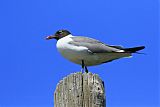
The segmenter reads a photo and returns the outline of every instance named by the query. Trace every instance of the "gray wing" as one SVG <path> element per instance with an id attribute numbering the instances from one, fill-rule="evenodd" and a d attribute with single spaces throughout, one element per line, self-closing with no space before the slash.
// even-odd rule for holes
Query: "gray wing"
<path id="1" fill-rule="evenodd" d="M 101 53 L 112 52 L 116 52 L 122 50 L 123 50 L 123 48 L 119 46 L 110 46 L 99 41 L 98 40 L 86 37 L 83 37 L 80 36 L 76 37 L 71 37 L 73 41 L 69 42 L 71 44 L 77 46 L 83 46 L 89 48 L 87 49 L 93 53 Z"/>

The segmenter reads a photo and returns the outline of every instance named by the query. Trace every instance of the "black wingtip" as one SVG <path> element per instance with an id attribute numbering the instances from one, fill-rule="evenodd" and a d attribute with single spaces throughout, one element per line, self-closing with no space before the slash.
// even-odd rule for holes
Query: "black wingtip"
<path id="1" fill-rule="evenodd" d="M 134 53 L 145 48 L 145 46 L 138 46 L 140 47 L 127 48 L 123 49 L 127 52 L 129 52 Z"/>

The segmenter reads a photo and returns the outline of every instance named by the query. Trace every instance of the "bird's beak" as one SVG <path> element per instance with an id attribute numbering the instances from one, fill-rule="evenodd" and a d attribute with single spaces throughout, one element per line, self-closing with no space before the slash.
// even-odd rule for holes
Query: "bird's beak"
<path id="1" fill-rule="evenodd" d="M 51 36 L 48 36 L 47 35 L 46 40 L 55 39 L 56 39 L 56 36 L 54 35 L 49 35 Z"/>

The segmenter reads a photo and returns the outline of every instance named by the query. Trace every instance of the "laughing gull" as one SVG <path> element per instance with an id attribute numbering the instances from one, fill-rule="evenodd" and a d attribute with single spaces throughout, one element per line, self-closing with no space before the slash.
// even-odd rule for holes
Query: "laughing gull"
<path id="1" fill-rule="evenodd" d="M 47 36 L 46 39 L 48 40 L 52 39 L 56 39 L 57 40 L 57 44 L 56 45 L 59 52 L 67 59 L 73 62 L 82 66 L 82 71 L 84 70 L 88 73 L 87 66 L 92 66 L 101 64 L 113 61 L 114 60 L 125 57 L 129 57 L 132 56 L 132 53 L 138 53 L 136 52 L 145 48 L 144 46 L 135 47 L 131 48 L 124 48 L 120 46 L 114 46 L 103 43 L 95 39 L 86 37 L 78 36 L 74 36 L 67 30 L 59 30 L 53 35 Z"/>

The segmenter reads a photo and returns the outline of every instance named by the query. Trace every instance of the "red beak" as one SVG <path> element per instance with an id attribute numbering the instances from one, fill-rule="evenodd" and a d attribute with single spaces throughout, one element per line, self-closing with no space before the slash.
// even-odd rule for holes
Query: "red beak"
<path id="1" fill-rule="evenodd" d="M 53 35 L 49 36 L 48 37 L 47 35 L 46 40 L 55 39 L 57 37 Z"/>

